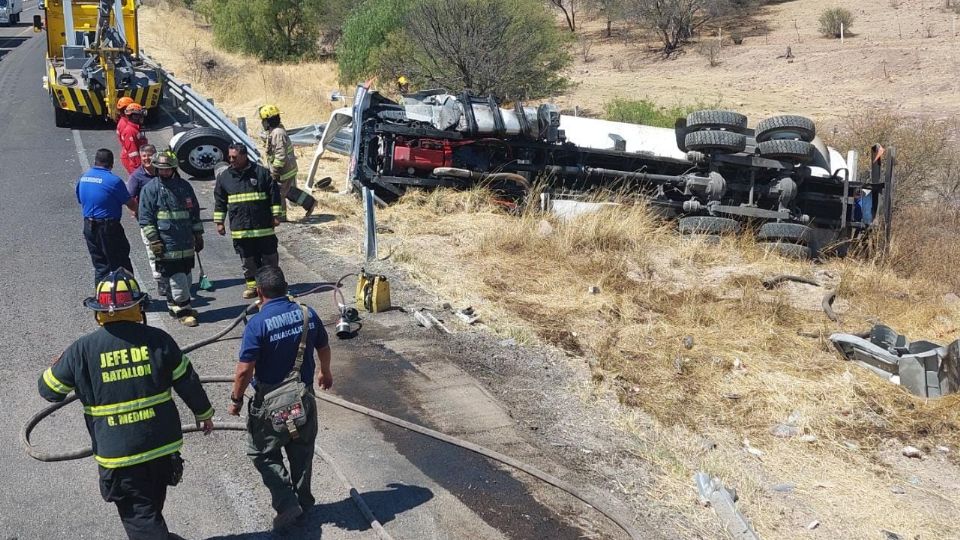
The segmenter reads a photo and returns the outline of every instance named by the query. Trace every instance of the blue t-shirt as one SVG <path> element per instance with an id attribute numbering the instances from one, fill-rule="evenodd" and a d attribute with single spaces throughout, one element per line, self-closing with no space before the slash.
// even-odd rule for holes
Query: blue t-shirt
<path id="1" fill-rule="evenodd" d="M 122 207 L 130 200 L 130 195 L 123 181 L 106 169 L 95 166 L 84 173 L 77 182 L 76 189 L 77 200 L 81 204 L 84 218 L 101 219 L 120 219 L 122 215 Z"/>
<path id="2" fill-rule="evenodd" d="M 245 363 L 256 362 L 255 375 L 253 382 L 255 388 L 259 382 L 271 385 L 281 382 L 293 368 L 303 328 L 303 317 L 300 305 L 284 297 L 271 300 L 262 305 L 259 312 L 250 319 L 244 331 L 238 360 Z M 301 370 L 302 380 L 311 386 L 315 369 L 314 352 L 317 346 L 324 347 L 328 344 L 328 336 L 318 315 L 312 308 L 308 308 L 310 319 L 308 330 L 307 345 Z"/>

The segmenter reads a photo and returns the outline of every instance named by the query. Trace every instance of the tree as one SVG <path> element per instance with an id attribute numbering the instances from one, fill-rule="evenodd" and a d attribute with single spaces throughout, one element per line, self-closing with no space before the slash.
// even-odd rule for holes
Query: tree
<path id="1" fill-rule="evenodd" d="M 612 23 L 616 20 L 620 20 L 623 16 L 624 9 L 626 4 L 625 0 L 589 0 L 589 4 L 606 19 L 606 37 L 609 38 L 612 34 Z"/>
<path id="2" fill-rule="evenodd" d="M 226 49 L 255 55 L 265 60 L 282 61 L 298 59 L 316 54 L 319 31 L 318 15 L 325 0 L 221 0 L 216 6 L 208 11 L 212 23 L 215 42 Z"/>
<path id="3" fill-rule="evenodd" d="M 337 59 L 340 85 L 351 86 L 377 73 L 381 48 L 385 48 L 388 35 L 402 29 L 405 15 L 412 3 L 407 0 L 368 0 L 352 11 L 343 26 L 343 32 L 337 47 Z"/>
<path id="4" fill-rule="evenodd" d="M 709 20 L 709 13 L 705 8 L 705 0 L 627 0 L 626 8 L 635 19 L 645 26 L 656 32 L 663 46 L 663 52 L 669 54 L 679 49 L 683 43 L 689 40 L 699 28 Z"/>
<path id="5" fill-rule="evenodd" d="M 389 36 L 389 46 L 381 48 L 379 61 L 381 74 L 394 76 L 402 74 L 418 86 L 431 85 L 454 91 L 469 89 L 482 94 L 491 93 L 501 98 L 524 99 L 556 95 L 569 84 L 560 73 L 572 61 L 567 49 L 569 37 L 558 31 L 549 13 L 535 0 L 418 0 L 406 15 L 403 28 Z"/>
<path id="6" fill-rule="evenodd" d="M 578 0 L 549 0 L 549 3 L 559 9 L 563 13 L 570 31 L 573 32 L 576 30 L 576 13 Z"/>

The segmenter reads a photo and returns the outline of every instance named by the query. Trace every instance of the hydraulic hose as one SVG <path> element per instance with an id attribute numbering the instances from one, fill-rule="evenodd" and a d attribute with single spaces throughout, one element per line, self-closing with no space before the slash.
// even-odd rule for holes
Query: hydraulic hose
<path id="1" fill-rule="evenodd" d="M 615 524 L 633 540 L 638 540 L 642 537 L 629 521 L 620 517 L 619 512 L 608 507 L 605 502 L 546 472 L 506 455 L 475 444 L 342 399 L 328 394 L 317 394 L 315 398 L 355 412 L 472 452 L 496 461 L 532 476 L 563 491 L 595 509 Z M 53 462 L 85 458 L 92 455 L 92 448 L 55 452 L 43 452 L 36 448 L 30 440 L 32 432 L 41 421 L 55 412 L 78 399 L 77 394 L 72 394 L 63 401 L 48 406 L 34 414 L 24 425 L 20 434 L 21 441 L 27 454 L 40 461 Z M 349 491 L 352 498 L 381 540 L 392 540 L 360 495 L 358 491 L 335 464 L 332 457 L 320 447 L 315 445 L 314 453 L 329 464 L 339 479 Z M 221 338 L 241 323 L 258 303 L 252 303 L 223 329 L 210 337 L 183 347 L 182 352 L 187 353 L 212 343 Z M 214 428 L 218 430 L 247 431 L 244 422 L 217 422 Z M 202 383 L 233 383 L 233 377 L 222 376 L 200 377 Z M 331 284 L 322 284 L 315 288 L 294 296 L 300 297 L 317 292 Z M 200 429 L 195 424 L 184 424 L 181 429 L 185 433 L 195 432 Z M 344 276 L 332 288 L 336 294 L 339 290 Z"/>
<path id="2" fill-rule="evenodd" d="M 765 288 L 771 289 L 784 282 L 791 281 L 821 287 L 820 283 L 813 279 L 800 276 L 790 275 L 778 275 L 764 280 L 763 284 Z M 834 289 L 827 292 L 823 297 L 821 302 L 821 306 L 824 312 L 829 319 L 834 322 L 839 322 L 839 317 L 835 312 L 832 307 L 838 292 Z"/>

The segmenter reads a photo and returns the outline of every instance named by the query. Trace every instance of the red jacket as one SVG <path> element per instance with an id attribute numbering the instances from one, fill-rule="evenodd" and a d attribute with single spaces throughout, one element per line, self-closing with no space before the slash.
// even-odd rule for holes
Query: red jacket
<path id="1" fill-rule="evenodd" d="M 117 123 L 117 134 L 121 149 L 121 160 L 128 173 L 131 173 L 141 165 L 139 154 L 140 147 L 147 143 L 147 138 L 141 131 L 141 126 L 129 120 L 125 117 L 121 117 Z"/>

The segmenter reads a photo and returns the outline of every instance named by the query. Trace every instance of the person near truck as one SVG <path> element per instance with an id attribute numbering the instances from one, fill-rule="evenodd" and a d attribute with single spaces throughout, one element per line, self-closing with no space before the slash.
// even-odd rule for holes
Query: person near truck
<path id="1" fill-rule="evenodd" d="M 272 178 L 280 187 L 280 192 L 282 200 L 282 219 L 286 219 L 287 202 L 288 200 L 304 208 L 306 212 L 305 219 L 311 215 L 316 205 L 316 200 L 308 193 L 299 189 L 296 184 L 298 171 L 298 167 L 293 145 L 281 121 L 279 109 L 274 105 L 263 105 L 258 112 L 261 119 L 263 128 L 267 134 L 266 161 Z"/>
<path id="2" fill-rule="evenodd" d="M 316 378 L 316 385 L 325 390 L 332 386 L 331 355 L 327 334 L 320 318 L 313 309 L 304 307 L 287 296 L 288 288 L 283 272 L 279 268 L 268 266 L 260 269 L 256 276 L 257 291 L 260 299 L 260 311 L 251 318 L 244 331 L 228 411 L 229 415 L 238 416 L 242 409 L 244 392 L 252 381 L 255 395 L 248 401 L 247 438 L 247 453 L 270 492 L 272 504 L 275 511 L 274 528 L 282 531 L 314 505 L 315 500 L 311 490 L 311 481 L 314 446 L 318 430 L 317 411 L 313 386 L 315 367 L 314 351 L 320 368 Z M 301 401 L 306 420 L 304 425 L 292 432 L 286 429 L 276 431 L 263 403 L 265 394 L 287 378 L 294 371 L 303 335 L 305 313 L 307 318 L 305 346 L 299 370 L 306 392 Z M 286 455 L 290 469 L 284 465 L 282 450 Z"/>
<path id="3" fill-rule="evenodd" d="M 232 143 L 228 149 L 229 167 L 217 168 L 214 196 L 215 203 L 213 217 L 219 235 L 225 235 L 224 221 L 228 218 L 234 247 L 241 259 L 241 265 L 246 286 L 242 294 L 243 299 L 257 298 L 255 274 L 262 266 L 279 266 L 278 243 L 274 228 L 279 225 L 281 212 L 280 191 L 267 169 L 249 160 L 247 148 L 241 143 Z"/>
<path id="4" fill-rule="evenodd" d="M 142 189 L 150 182 L 157 177 L 157 171 L 153 164 L 153 159 L 157 151 L 155 146 L 151 144 L 145 144 L 140 148 L 139 153 L 141 164 L 127 179 L 126 185 L 135 205 L 139 208 L 139 199 Z M 158 296 L 166 297 L 167 293 L 166 281 L 156 269 L 155 256 L 149 248 L 150 241 L 144 236 L 141 228 L 141 237 L 146 249 L 149 264 L 153 278 L 157 286 Z M 137 211 L 133 211 L 133 218 L 138 219 Z"/>
<path id="5" fill-rule="evenodd" d="M 168 313 L 187 327 L 198 326 L 197 314 L 191 305 L 192 270 L 195 263 L 195 254 L 203 249 L 203 226 L 200 220 L 200 206 L 192 186 L 177 174 L 175 157 L 168 153 L 162 153 L 152 161 L 158 176 L 145 186 L 140 194 L 138 218 L 142 233 L 148 242 L 148 248 L 154 254 L 156 269 L 161 277 L 157 287 L 165 288 Z"/>
<path id="6" fill-rule="evenodd" d="M 85 423 L 92 440 L 94 457 L 99 467 L 99 487 L 103 499 L 116 505 L 122 525 L 128 538 L 138 540 L 178 538 L 170 534 L 162 512 L 168 486 L 177 486 L 183 473 L 181 421 L 170 389 L 180 396 L 206 435 L 212 431 L 214 410 L 190 361 L 171 336 L 159 329 L 147 326 L 144 307 L 149 299 L 126 269 L 112 271 L 97 287 L 94 297 L 87 298 L 83 305 L 93 311 L 100 328 L 72 343 L 38 379 L 38 393 L 49 402 L 61 402 L 74 391 L 83 405 Z M 52 514 L 44 519 L 57 519 Z"/>
<path id="7" fill-rule="evenodd" d="M 95 270 L 94 283 L 99 283 L 112 271 L 122 267 L 132 272 L 133 266 L 129 257 L 130 247 L 120 221 L 123 205 L 134 211 L 135 206 L 123 181 L 111 172 L 114 164 L 114 156 L 110 150 L 101 148 L 96 151 L 93 167 L 82 174 L 76 185 L 76 197 L 82 208 L 84 223 L 83 231 L 87 246 Z"/>
<path id="8" fill-rule="evenodd" d="M 148 142 L 142 128 L 146 112 L 139 103 L 130 103 L 124 110 L 126 122 L 118 123 L 117 133 L 121 147 L 121 160 L 129 175 L 141 165 L 139 154 L 139 149 Z"/>

